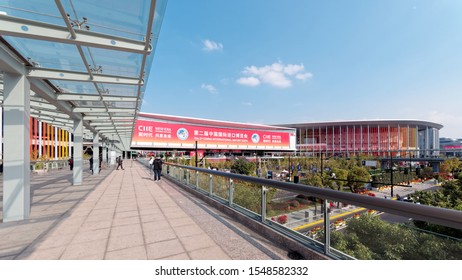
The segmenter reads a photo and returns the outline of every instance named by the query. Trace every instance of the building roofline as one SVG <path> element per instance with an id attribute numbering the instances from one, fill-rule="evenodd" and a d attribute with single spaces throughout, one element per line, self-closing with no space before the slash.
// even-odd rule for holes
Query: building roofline
<path id="1" fill-rule="evenodd" d="M 410 125 L 427 126 L 438 129 L 444 128 L 442 124 L 441 124 L 428 121 L 412 119 L 376 119 L 374 120 L 343 120 L 335 121 L 313 122 L 309 122 L 286 124 L 274 124 L 277 126 L 290 127 L 295 128 L 299 128 L 309 126 L 316 126 L 320 127 L 325 126 L 331 126 L 354 125 L 378 125 L 401 124 Z"/>
<path id="2" fill-rule="evenodd" d="M 178 122 L 184 122 L 190 124 L 202 125 L 211 126 L 218 126 L 232 128 L 257 129 L 272 130 L 287 130 L 291 128 L 289 127 L 258 124 L 242 123 L 235 122 L 214 120 L 198 118 L 168 115 L 160 114 L 156 114 L 140 112 L 138 115 L 139 118 L 148 118 L 165 121 Z"/>

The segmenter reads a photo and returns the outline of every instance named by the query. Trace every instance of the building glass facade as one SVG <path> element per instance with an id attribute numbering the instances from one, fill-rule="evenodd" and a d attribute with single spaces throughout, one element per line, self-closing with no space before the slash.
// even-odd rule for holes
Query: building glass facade
<path id="1" fill-rule="evenodd" d="M 436 156 L 439 152 L 439 131 L 443 125 L 422 121 L 394 121 L 363 121 L 341 122 L 321 123 L 287 124 L 279 125 L 296 128 L 297 132 L 297 152 L 304 153 L 310 155 L 316 155 L 322 153 L 328 155 L 326 156 L 340 154 L 345 156 L 364 154 L 374 156 L 400 156 L 404 157 L 411 156 Z"/>
<path id="2" fill-rule="evenodd" d="M 64 160 L 70 158 L 70 139 L 71 135 L 68 131 L 31 117 L 30 120 L 30 156 L 31 160 Z"/>

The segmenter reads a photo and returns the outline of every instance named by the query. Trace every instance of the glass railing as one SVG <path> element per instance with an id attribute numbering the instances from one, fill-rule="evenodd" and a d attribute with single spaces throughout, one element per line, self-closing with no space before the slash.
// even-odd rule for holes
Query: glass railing
<path id="1" fill-rule="evenodd" d="M 164 174 L 188 187 L 196 190 L 246 215 L 257 222 L 262 223 L 316 251 L 335 259 L 379 259 L 383 260 L 410 259 L 427 259 L 462 260 L 462 254 L 462 211 L 439 208 L 406 202 L 337 191 L 329 189 L 241 175 L 213 170 L 164 163 Z M 423 222 L 414 221 L 424 221 L 439 227 L 439 233 L 428 230 L 429 226 L 422 226 Z"/>

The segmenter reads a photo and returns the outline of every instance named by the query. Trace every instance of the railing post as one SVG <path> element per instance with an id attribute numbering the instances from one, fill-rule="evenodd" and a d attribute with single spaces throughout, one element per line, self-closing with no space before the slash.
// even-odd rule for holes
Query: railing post
<path id="1" fill-rule="evenodd" d="M 261 221 L 264 223 L 266 220 L 266 210 L 267 198 L 266 194 L 267 192 L 267 188 L 265 186 L 261 186 Z"/>
<path id="2" fill-rule="evenodd" d="M 211 173 L 209 176 L 209 196 L 212 196 L 213 192 L 213 177 Z"/>
<path id="3" fill-rule="evenodd" d="M 187 174 L 186 172 L 186 184 L 189 185 L 190 181 L 190 171 L 188 170 L 186 170 Z"/>
<path id="4" fill-rule="evenodd" d="M 233 181 L 230 177 L 229 182 L 229 206 L 231 207 L 233 203 L 233 196 L 234 188 Z"/>
<path id="5" fill-rule="evenodd" d="M 196 175 L 195 182 L 196 180 L 195 187 L 195 188 L 199 188 L 199 171 L 196 171 Z"/>
<path id="6" fill-rule="evenodd" d="M 324 254 L 326 254 L 326 255 L 330 253 L 330 217 L 329 208 L 328 206 L 329 202 L 328 200 L 324 200 L 323 208 L 324 210 L 324 245 L 325 243 L 324 250 Z"/>

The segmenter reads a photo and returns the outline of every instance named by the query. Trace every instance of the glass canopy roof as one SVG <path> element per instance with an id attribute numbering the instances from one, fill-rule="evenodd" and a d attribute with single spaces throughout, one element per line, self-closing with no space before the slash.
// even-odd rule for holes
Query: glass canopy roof
<path id="1" fill-rule="evenodd" d="M 28 69 L 28 78 L 31 82 L 31 116 L 64 128 L 73 129 L 73 118 L 83 117 L 86 136 L 98 131 L 101 137 L 120 144 L 119 149 L 129 150 L 134 123 L 140 109 L 156 45 L 168 0 L 132 0 L 128 3 L 124 1 L 102 0 L 57 0 L 53 1 L 35 0 L 20 1 L 16 0 L 0 0 L 0 47 L 10 50 Z M 1 96 L 4 89 L 0 83 Z"/>

